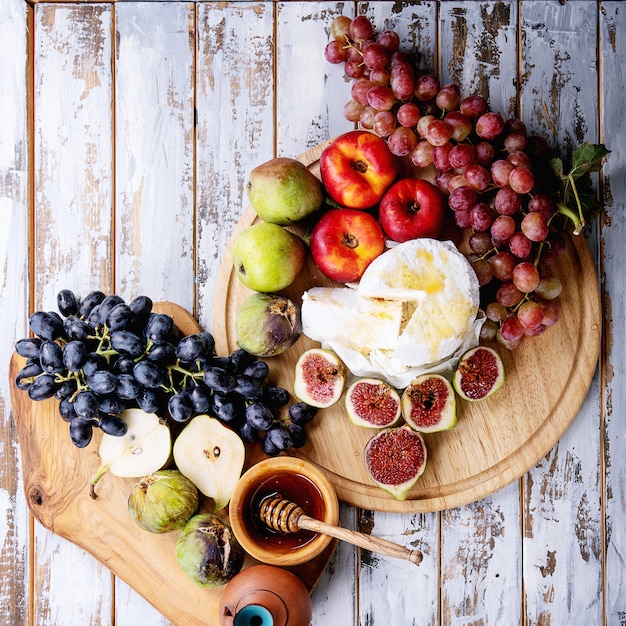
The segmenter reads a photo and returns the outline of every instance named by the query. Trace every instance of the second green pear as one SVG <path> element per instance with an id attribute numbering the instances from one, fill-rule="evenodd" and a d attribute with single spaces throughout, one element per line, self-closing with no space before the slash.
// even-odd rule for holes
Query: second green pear
<path id="1" fill-rule="evenodd" d="M 306 260 L 307 250 L 305 245 L 301 238 L 282 227 L 271 223 L 259 222 L 243 230 L 235 239 L 232 249 L 232 256 L 235 272 L 244 285 L 255 291 L 268 293 L 282 290 L 291 284 L 302 269 Z"/>

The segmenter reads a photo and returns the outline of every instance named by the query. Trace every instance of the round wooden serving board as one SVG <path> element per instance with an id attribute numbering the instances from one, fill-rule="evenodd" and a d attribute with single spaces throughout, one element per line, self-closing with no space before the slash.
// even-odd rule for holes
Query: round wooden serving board
<path id="1" fill-rule="evenodd" d="M 12 407 L 21 449 L 25 493 L 30 510 L 43 526 L 86 550 L 145 598 L 176 626 L 218 626 L 220 601 L 223 588 L 213 590 L 201 588 L 186 576 L 176 561 L 175 546 L 179 531 L 162 534 L 154 534 L 143 530 L 130 518 L 127 507 L 128 496 L 136 480 L 106 474 L 96 486 L 97 500 L 89 496 L 89 483 L 99 465 L 98 446 L 101 432 L 95 430 L 93 441 L 84 449 L 75 448 L 69 437 L 68 426 L 58 415 L 58 402 L 53 399 L 33 403 L 26 393 L 15 386 L 14 381 L 25 360 L 14 353 L 10 363 L 9 380 Z M 334 551 L 337 542 L 332 542 L 324 553 L 310 562 L 289 569 L 299 576 L 309 590 L 313 589 Z M 182 332 L 188 334 L 199 331 L 198 322 L 186 311 L 173 303 L 157 303 L 154 310 L 171 315 Z M 247 556 L 244 569 L 257 562 Z M 210 512 L 205 503 L 201 503 L 200 510 Z M 253 452 L 247 465 L 255 461 Z M 220 512 L 220 517 L 227 519 L 226 512 Z"/>
<path id="2" fill-rule="evenodd" d="M 568 238 L 566 251 L 553 266 L 554 273 L 563 283 L 560 320 L 541 336 L 524 341 L 518 351 L 499 350 L 505 364 L 506 380 L 504 387 L 488 400 L 473 404 L 460 400 L 457 404 L 458 424 L 450 431 L 425 435 L 428 451 L 427 469 L 404 501 L 395 500 L 371 481 L 365 469 L 363 451 L 374 431 L 352 425 L 347 418 L 342 399 L 331 408 L 321 411 L 307 427 L 308 443 L 293 454 L 309 460 L 325 470 L 343 501 L 366 509 L 393 512 L 424 512 L 456 507 L 479 499 L 505 486 L 522 475 L 553 447 L 575 417 L 586 395 L 596 369 L 601 337 L 601 308 L 596 270 L 585 240 L 581 236 Z M 237 347 L 235 321 L 241 303 L 253 293 L 240 282 L 233 269 L 229 245 L 223 259 L 214 304 L 214 332 L 219 354 L 228 354 Z M 267 359 L 273 381 L 291 390 L 295 363 L 303 350 L 320 345 L 303 335 L 292 348 L 281 355 Z M 306 269 L 284 293 L 300 303 L 303 291 L 314 286 L 337 286 L 319 272 L 310 257 Z M 329 142 L 324 142 L 299 158 L 319 179 L 319 156 Z M 259 219 L 249 206 L 232 235 L 231 244 L 238 233 Z"/>

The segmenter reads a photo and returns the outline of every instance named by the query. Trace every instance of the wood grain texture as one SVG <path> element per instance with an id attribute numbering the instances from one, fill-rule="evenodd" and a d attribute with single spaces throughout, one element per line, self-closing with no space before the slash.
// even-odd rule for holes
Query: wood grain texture
<path id="1" fill-rule="evenodd" d="M 613 129 L 622 127 L 626 116 L 626 103 L 623 96 L 626 89 L 626 16 L 623 4 L 612 2 L 605 5 L 600 13 L 600 71 L 604 78 L 601 83 L 600 138 L 612 152 L 604 170 L 602 198 L 604 202 L 605 212 L 600 226 L 604 291 L 605 333 L 602 377 L 604 422 L 602 431 L 603 459 L 606 475 L 603 487 L 604 505 L 604 539 L 605 561 L 604 565 L 605 595 L 604 600 L 607 624 L 626 625 L 626 524 L 622 522 L 626 517 L 626 457 L 624 450 L 626 439 L 626 391 L 623 383 L 626 378 L 626 360 L 623 349 L 626 302 L 626 291 L 623 285 L 623 244 L 626 233 L 626 226 L 622 218 L 626 213 L 626 179 L 623 172 L 626 167 L 625 141 Z"/>
<path id="2" fill-rule="evenodd" d="M 115 141 L 116 195 L 115 234 L 115 289 L 124 296 L 131 298 L 141 293 L 150 293 L 153 299 L 170 299 L 188 310 L 194 311 L 195 256 L 194 101 L 195 16 L 193 5 L 185 3 L 163 3 L 157 16 L 149 3 L 129 3 L 116 6 Z"/>
<path id="3" fill-rule="evenodd" d="M 357 594 L 360 623 L 382 623 L 405 624 L 417 619 L 419 624 L 431 625 L 437 624 L 440 611 L 440 592 L 442 580 L 440 569 L 441 547 L 438 539 L 440 531 L 437 514 L 425 513 L 401 515 L 360 509 L 358 519 L 359 529 L 422 551 L 424 559 L 417 569 L 406 562 L 398 562 L 368 551 L 361 551 L 359 557 L 359 585 Z"/>
<path id="4" fill-rule="evenodd" d="M 563 623 L 581 620 L 599 624 L 602 620 L 601 526 L 600 459 L 600 425 L 599 382 L 597 376 L 576 419 L 560 441 L 529 473 L 524 484 L 524 554 L 523 573 L 526 592 L 525 603 L 528 624 Z M 553 5 L 523 3 L 521 16 L 526 42 L 521 100 L 522 113 L 529 121 L 530 129 L 550 138 L 554 146 L 574 147 L 583 140 L 598 141 L 597 46 L 597 5 L 590 3 L 569 3 L 562 11 Z M 566 572 L 577 572 L 567 589 L 557 583 Z M 590 230 L 590 249 L 596 251 L 594 240 L 597 230 Z"/>
<path id="5" fill-rule="evenodd" d="M 34 9 L 34 27 L 37 34 L 34 41 L 33 127 L 35 152 L 32 174 L 34 186 L 34 229 L 32 242 L 34 265 L 32 272 L 34 299 L 31 303 L 33 310 L 55 308 L 56 294 L 60 288 L 70 288 L 83 295 L 94 287 L 110 293 L 113 286 L 112 261 L 112 100 L 112 17 L 110 5 L 45 5 L 41 4 Z M 33 622 L 42 626 L 65 622 L 69 625 L 84 623 L 83 615 L 89 615 L 94 623 L 105 623 L 109 620 L 113 598 L 113 582 L 110 570 L 85 555 L 82 550 L 37 523 L 34 534 Z"/>
<path id="6" fill-rule="evenodd" d="M 213 329 L 213 301 L 221 297 L 215 288 L 221 258 L 233 228 L 242 214 L 248 173 L 256 164 L 272 157 L 274 153 L 274 44 L 273 9 L 270 3 L 201 3 L 197 5 L 196 90 L 197 125 L 196 132 L 196 203 L 197 207 L 196 224 L 197 286 L 198 318 L 204 328 Z"/>

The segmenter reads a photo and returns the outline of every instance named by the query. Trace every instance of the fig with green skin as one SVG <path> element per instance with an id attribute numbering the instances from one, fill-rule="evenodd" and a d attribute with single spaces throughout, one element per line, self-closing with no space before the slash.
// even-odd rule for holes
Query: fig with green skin
<path id="1" fill-rule="evenodd" d="M 499 355 L 494 349 L 487 346 L 479 346 L 469 350 L 461 356 L 453 377 L 454 388 L 460 397 L 469 401 L 478 401 L 488 398 L 504 385 L 505 375 L 504 366 Z"/>
<path id="2" fill-rule="evenodd" d="M 199 501 L 197 488 L 192 481 L 185 477 L 177 470 L 161 470 L 140 479 L 134 486 L 129 497 L 128 506 L 130 516 L 142 529 L 155 533 L 165 533 L 182 527 L 196 513 Z"/>
<path id="3" fill-rule="evenodd" d="M 427 433 L 449 430 L 455 426 L 457 421 L 456 412 L 456 400 L 454 390 L 449 380 L 438 374 L 424 374 L 417 377 L 407 386 L 402 395 L 402 413 L 406 423 L 416 431 Z"/>
<path id="4" fill-rule="evenodd" d="M 208 513 L 202 513 L 194 516 L 187 522 L 181 531 L 176 543 L 176 555 L 177 561 L 185 574 L 199 586 L 210 589 L 218 588 L 226 584 L 242 569 L 245 556 L 244 551 L 236 539 L 229 524 L 212 514 Z"/>
<path id="5" fill-rule="evenodd" d="M 355 425 L 370 428 L 380 428 L 394 426 L 401 417 L 401 399 L 396 389 L 383 380 L 372 378 L 362 378 L 351 384 L 346 392 L 345 400 L 346 408 L 350 421 Z"/>
<path id="6" fill-rule="evenodd" d="M 303 163 L 293 158 L 279 157 L 270 160 L 256 167 L 250 172 L 249 181 L 246 189 L 248 197 L 257 214 L 264 221 L 284 226 L 299 221 L 321 208 L 324 197 L 321 181 L 312 174 Z"/>
<path id="7" fill-rule="evenodd" d="M 365 449 L 365 458 L 367 471 L 374 482 L 381 488 L 398 500 L 405 500 L 408 492 L 415 484 L 425 469 L 427 457 L 427 449 L 422 435 L 407 425 L 385 429 L 375 434 L 368 442 Z"/>
<path id="8" fill-rule="evenodd" d="M 313 348 L 302 353 L 295 366 L 294 387 L 294 395 L 300 400 L 311 406 L 318 408 L 326 408 L 336 403 L 341 397 L 346 381 L 347 371 L 345 366 L 336 354 L 330 350 Z"/>
<path id="9" fill-rule="evenodd" d="M 255 293 L 245 300 L 238 311 L 236 319 L 236 334 L 239 347 L 251 354 L 261 357 L 270 357 L 280 354 L 292 346 L 297 340 L 302 332 L 300 309 L 299 305 L 287 297 L 277 294 Z"/>

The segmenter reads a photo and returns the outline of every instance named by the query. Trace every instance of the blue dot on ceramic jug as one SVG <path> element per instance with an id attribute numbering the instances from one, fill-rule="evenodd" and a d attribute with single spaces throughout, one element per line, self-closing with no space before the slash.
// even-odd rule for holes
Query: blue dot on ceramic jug
<path id="1" fill-rule="evenodd" d="M 255 605 L 248 605 L 236 614 L 234 622 L 234 626 L 273 626 L 274 622 L 273 617 L 269 610 L 263 606 Z"/>

